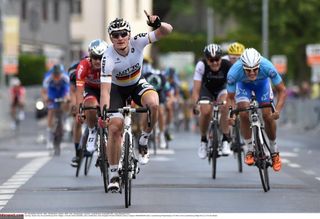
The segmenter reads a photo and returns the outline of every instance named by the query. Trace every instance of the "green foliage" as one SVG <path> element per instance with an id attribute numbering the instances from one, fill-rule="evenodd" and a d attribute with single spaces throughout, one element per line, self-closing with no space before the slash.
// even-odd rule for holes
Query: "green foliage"
<path id="1" fill-rule="evenodd" d="M 173 32 L 173 33 L 164 38 L 159 41 L 154 45 L 158 48 L 160 53 L 187 51 L 195 52 L 194 53 L 196 57 L 197 58 L 198 58 L 202 56 L 202 52 L 207 43 L 206 42 L 206 36 L 203 34 L 188 34 L 176 32 Z M 221 42 L 221 39 L 215 39 L 216 44 L 217 43 Z"/>
<path id="2" fill-rule="evenodd" d="M 320 20 L 317 18 L 320 10 L 320 1 L 316 0 L 301 1 L 285 0 L 269 0 L 269 52 L 270 57 L 274 54 L 285 54 L 288 58 L 288 77 L 295 81 L 299 81 L 305 79 L 310 79 L 310 68 L 306 65 L 305 46 L 312 43 L 320 43 Z M 233 16 L 239 25 L 238 29 L 227 36 L 232 40 L 235 36 L 239 36 L 239 42 L 243 42 L 246 47 L 254 47 L 261 51 L 262 37 L 262 0 L 237 0 L 217 1 L 207 0 L 208 4 L 210 5 L 224 17 L 228 17 Z"/>
<path id="3" fill-rule="evenodd" d="M 42 83 L 44 73 L 46 72 L 45 60 L 45 56 L 36 55 L 28 54 L 21 54 L 19 57 L 19 77 L 23 85 L 27 86 L 30 85 L 38 85 Z"/>

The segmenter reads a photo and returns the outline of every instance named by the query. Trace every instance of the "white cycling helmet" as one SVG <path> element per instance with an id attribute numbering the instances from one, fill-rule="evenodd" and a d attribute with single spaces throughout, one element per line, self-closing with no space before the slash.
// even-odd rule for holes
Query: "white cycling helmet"
<path id="1" fill-rule="evenodd" d="M 124 20 L 121 18 L 116 18 L 114 21 L 110 22 L 109 26 L 108 27 L 108 31 L 109 35 L 114 32 L 118 31 L 125 30 L 129 32 L 131 32 L 131 28 L 129 24 L 126 20 Z"/>
<path id="2" fill-rule="evenodd" d="M 94 55 L 97 56 L 102 56 L 107 48 L 108 48 L 108 44 L 104 41 L 100 39 L 95 39 L 97 40 L 94 40 L 89 43 L 88 50 L 90 56 Z"/>
<path id="3" fill-rule="evenodd" d="M 240 58 L 242 63 L 244 67 L 251 68 L 258 67 L 260 64 L 261 59 L 261 55 L 256 49 L 252 48 L 246 48 L 242 54 L 241 54 Z"/>
<path id="4" fill-rule="evenodd" d="M 218 56 L 222 56 L 222 50 L 220 45 L 216 44 L 211 44 L 207 45 L 204 49 L 204 53 L 207 58 Z"/>

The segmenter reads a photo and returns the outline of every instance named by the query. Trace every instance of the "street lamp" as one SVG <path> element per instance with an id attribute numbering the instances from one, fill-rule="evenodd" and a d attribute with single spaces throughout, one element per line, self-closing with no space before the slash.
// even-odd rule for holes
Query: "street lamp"
<path id="1" fill-rule="evenodd" d="M 262 9 L 262 44 L 262 52 L 264 57 L 268 58 L 269 54 L 269 41 L 268 37 L 269 33 L 268 20 L 268 10 L 269 0 L 263 0 Z"/>

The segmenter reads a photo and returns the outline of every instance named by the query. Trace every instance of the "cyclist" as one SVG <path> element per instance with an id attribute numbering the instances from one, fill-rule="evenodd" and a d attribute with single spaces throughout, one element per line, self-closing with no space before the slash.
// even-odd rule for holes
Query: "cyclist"
<path id="1" fill-rule="evenodd" d="M 168 83 L 166 83 L 166 79 L 164 75 L 163 74 L 162 75 L 160 70 L 154 69 L 149 69 L 148 72 L 142 74 L 148 82 L 152 85 L 157 92 L 159 97 L 159 101 L 158 120 L 158 124 L 160 133 L 159 134 L 159 145 L 162 149 L 166 148 L 166 141 L 164 132 L 165 130 L 165 105 L 164 107 L 166 100 L 166 92 L 168 88 Z"/>
<path id="2" fill-rule="evenodd" d="M 23 120 L 25 116 L 24 112 L 25 98 L 26 91 L 24 87 L 21 84 L 20 78 L 14 77 L 10 80 L 11 87 L 10 85 L 10 95 L 11 97 L 10 112 L 13 123 L 12 121 L 12 129 L 15 129 L 16 127 L 16 122 L 15 124 L 16 119 Z M 17 114 L 17 110 L 19 111 L 18 115 Z M 17 115 L 19 118 L 16 118 Z"/>
<path id="3" fill-rule="evenodd" d="M 53 148 L 52 139 L 53 141 L 53 135 L 52 131 L 54 111 L 61 105 L 53 101 L 57 98 L 64 98 L 67 100 L 69 99 L 70 81 L 68 76 L 64 69 L 63 65 L 59 64 L 56 64 L 46 73 L 43 81 L 43 85 L 41 93 L 43 99 L 47 105 L 48 110 L 47 121 L 47 148 L 49 149 Z M 67 110 L 69 104 L 65 104 L 62 106 L 64 110 Z"/>
<path id="4" fill-rule="evenodd" d="M 208 128 L 212 114 L 212 105 L 201 105 L 200 108 L 197 104 L 198 100 L 208 100 L 213 101 L 217 100 L 218 102 L 225 101 L 227 96 L 226 84 L 227 82 L 227 74 L 231 66 L 230 62 L 221 58 L 222 54 L 221 46 L 217 44 L 209 44 L 204 49 L 204 58 L 197 63 L 195 68 L 192 98 L 194 109 L 194 114 L 200 114 L 199 123 L 201 138 L 200 146 L 198 149 L 198 155 L 201 159 L 205 159 L 207 156 L 207 142 L 208 144 L 207 134 Z M 228 110 L 227 105 L 222 105 L 220 108 L 221 117 L 220 118 L 220 125 L 223 135 L 221 152 L 219 149 L 220 154 L 227 156 L 231 153 L 230 146 L 230 132 L 228 122 Z"/>
<path id="5" fill-rule="evenodd" d="M 276 144 L 276 122 L 285 103 L 286 95 L 286 88 L 280 75 L 270 61 L 260 55 L 260 54 L 255 48 L 247 48 L 243 53 L 240 58 L 231 68 L 228 73 L 228 83 L 227 87 L 228 93 L 228 102 L 232 107 L 236 101 L 237 108 L 244 108 L 248 107 L 252 92 L 254 91 L 259 104 L 268 103 L 273 99 L 273 93 L 269 79 L 271 79 L 277 93 L 276 111 L 273 114 L 270 108 L 263 108 L 262 112 L 265 125 L 265 129 L 270 142 L 270 150 L 271 148 L 273 167 L 274 171 L 279 171 L 281 168 L 281 161 L 277 145 Z M 245 163 L 252 166 L 254 162 L 253 155 L 253 145 L 251 141 L 251 133 L 248 113 L 240 113 L 240 126 L 241 132 L 248 150 L 245 159 Z"/>
<path id="6" fill-rule="evenodd" d="M 76 70 L 76 103 L 78 107 L 82 102 L 84 107 L 95 107 L 99 105 L 100 95 L 100 83 L 101 61 L 102 57 L 104 53 L 108 46 L 106 42 L 100 39 L 97 39 L 90 42 L 88 52 L 89 50 L 89 57 L 81 60 Z M 97 117 L 97 110 L 86 110 L 85 113 L 86 123 L 88 127 L 89 131 L 87 142 L 87 152 L 92 153 L 95 149 L 95 145 Z M 83 122 L 81 115 L 78 115 L 78 122 L 81 123 Z"/>
<path id="7" fill-rule="evenodd" d="M 73 139 L 75 150 L 75 157 L 73 157 L 71 162 L 71 166 L 76 167 L 78 166 L 79 152 L 79 150 L 78 152 L 81 136 L 81 123 L 78 123 L 76 119 L 77 114 L 78 110 L 76 102 L 76 71 L 78 64 L 79 66 L 80 60 L 76 62 L 72 63 L 69 69 L 68 70 L 70 82 L 70 97 L 71 109 L 71 113 L 74 119 L 73 124 L 72 131 L 73 129 L 72 135 L 73 133 Z"/>
<path id="8" fill-rule="evenodd" d="M 172 26 L 166 22 L 161 22 L 159 17 L 155 15 L 149 15 L 145 12 L 148 18 L 148 25 L 152 26 L 155 30 L 148 33 L 141 33 L 131 38 L 131 27 L 127 21 L 118 18 L 111 22 L 108 27 L 108 32 L 113 45 L 108 48 L 104 54 L 102 62 L 101 85 L 101 108 L 105 105 L 112 109 L 124 106 L 127 98 L 131 96 L 135 103 L 141 106 L 149 107 L 151 111 L 151 127 L 147 127 L 143 130 L 138 143 L 139 147 L 139 163 L 146 164 L 149 160 L 148 143 L 148 139 L 153 127 L 157 120 L 159 103 L 158 95 L 154 89 L 141 75 L 143 56 L 143 50 L 149 43 L 153 43 L 160 39 L 172 31 Z M 110 171 L 110 182 L 108 188 L 110 190 L 119 191 L 119 186 L 118 165 L 120 157 L 121 143 L 122 140 L 121 135 L 123 128 L 123 118 L 121 114 L 113 114 L 107 123 L 109 131 L 107 144 L 108 152 L 108 160 L 110 164 L 109 173 Z"/>
<path id="9" fill-rule="evenodd" d="M 170 129 L 174 120 L 175 116 L 177 116 L 180 95 L 180 81 L 177 73 L 175 69 L 171 67 L 168 67 L 164 72 L 168 84 L 168 88 L 166 91 L 166 129 L 165 133 L 166 137 L 169 141 L 173 140 L 173 136 L 171 133 Z"/>
<path id="10" fill-rule="evenodd" d="M 236 42 L 229 44 L 227 51 L 227 55 L 222 57 L 224 59 L 228 60 L 233 64 L 239 59 L 241 54 L 244 52 L 245 48 L 245 46 L 243 44 Z"/>

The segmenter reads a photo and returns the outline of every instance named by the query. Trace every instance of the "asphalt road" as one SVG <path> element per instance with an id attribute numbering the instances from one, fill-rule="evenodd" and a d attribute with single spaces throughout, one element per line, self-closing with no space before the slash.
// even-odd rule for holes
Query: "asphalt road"
<path id="1" fill-rule="evenodd" d="M 279 129 L 278 142 L 283 160 L 283 168 L 278 174 L 270 170 L 270 178 L 271 190 L 266 193 L 262 190 L 257 168 L 244 165 L 243 173 L 237 172 L 237 163 L 233 156 L 218 158 L 218 164 L 217 177 L 214 181 L 211 177 L 211 170 L 207 160 L 200 160 L 197 156 L 199 137 L 197 133 L 189 132 L 175 132 L 169 150 L 161 150 L 156 156 L 152 156 L 149 164 L 141 167 L 141 171 L 133 182 L 132 205 L 127 210 L 124 206 L 124 194 L 104 194 L 101 175 L 96 167 L 92 166 L 88 176 L 84 176 L 82 171 L 80 178 L 75 178 L 75 169 L 70 166 L 70 161 L 73 155 L 73 145 L 67 141 L 63 143 L 63 150 L 60 157 L 53 157 L 39 137 L 45 133 L 45 122 L 34 121 L 33 114 L 29 113 L 26 120 L 22 123 L 19 132 L 8 130 L 2 131 L 0 139 L 0 212 L 27 213 L 74 213 L 81 214 L 100 213 L 104 214 L 117 213 L 145 213 L 149 214 L 158 213 L 162 214 L 189 213 L 195 214 L 236 213 L 320 213 L 320 175 L 319 164 L 320 158 L 319 141 L 319 130 L 312 130 L 306 133 L 291 127 L 283 127 Z"/>

